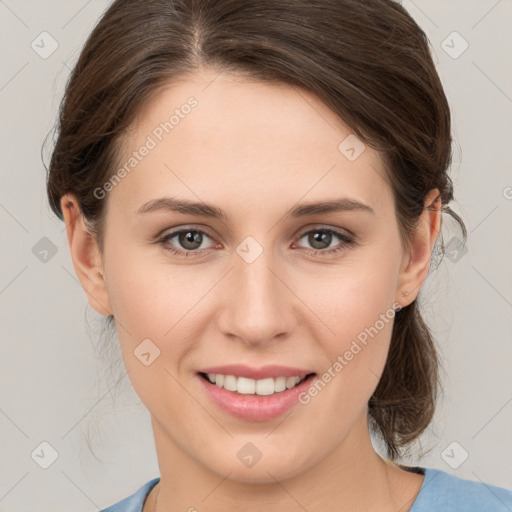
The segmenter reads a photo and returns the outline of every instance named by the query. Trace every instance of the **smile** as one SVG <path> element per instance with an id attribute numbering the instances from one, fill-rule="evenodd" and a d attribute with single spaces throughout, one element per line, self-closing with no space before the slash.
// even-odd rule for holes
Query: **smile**
<path id="1" fill-rule="evenodd" d="M 316 378 L 316 373 L 309 373 L 302 377 L 297 376 L 254 379 L 246 377 L 239 377 L 229 374 L 217 374 L 200 372 L 196 374 L 201 387 L 207 398 L 221 413 L 230 415 L 242 420 L 256 422 L 262 422 L 277 418 L 299 403 L 299 396 L 308 390 Z"/>
<path id="2" fill-rule="evenodd" d="M 201 373 L 200 375 L 216 386 L 223 389 L 240 394 L 267 396 L 282 392 L 288 389 L 291 389 L 303 382 L 306 378 L 313 374 L 309 374 L 304 377 L 294 376 L 289 377 L 281 376 L 274 378 L 255 379 L 230 375 L 210 373 Z"/>

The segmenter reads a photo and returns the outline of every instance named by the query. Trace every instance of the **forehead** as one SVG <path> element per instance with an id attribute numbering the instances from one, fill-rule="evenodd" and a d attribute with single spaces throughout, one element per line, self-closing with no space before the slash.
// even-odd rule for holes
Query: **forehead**
<path id="1" fill-rule="evenodd" d="M 220 201 L 225 204 L 227 198 L 235 203 L 256 205 L 262 202 L 296 203 L 303 196 L 310 200 L 332 196 L 348 195 L 379 208 L 378 204 L 390 198 L 380 154 L 356 139 L 351 130 L 336 114 L 310 92 L 284 84 L 251 81 L 233 74 L 200 71 L 159 91 L 140 113 L 125 139 L 121 166 L 127 163 L 134 153 L 145 146 L 150 148 L 130 169 L 129 175 L 113 190 L 113 196 L 122 193 L 131 206 L 154 198 L 157 192 L 182 195 L 195 200 L 203 198 L 209 202 Z"/>

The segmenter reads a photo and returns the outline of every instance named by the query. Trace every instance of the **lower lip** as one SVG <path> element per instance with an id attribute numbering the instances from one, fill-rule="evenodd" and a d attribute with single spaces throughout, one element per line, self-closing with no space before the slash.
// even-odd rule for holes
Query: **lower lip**
<path id="1" fill-rule="evenodd" d="M 201 382 L 208 396 L 224 411 L 238 418 L 251 421 L 264 421 L 274 419 L 285 413 L 297 403 L 299 395 L 310 387 L 316 375 L 311 375 L 298 385 L 290 389 L 270 395 L 248 395 L 226 390 L 217 386 L 198 374 L 197 376 Z"/>

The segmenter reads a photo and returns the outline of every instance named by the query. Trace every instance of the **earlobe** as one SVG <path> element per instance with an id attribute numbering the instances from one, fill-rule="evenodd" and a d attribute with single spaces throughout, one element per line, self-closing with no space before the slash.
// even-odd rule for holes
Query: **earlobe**
<path id="1" fill-rule="evenodd" d="M 77 200 L 74 195 L 67 194 L 62 197 L 60 202 L 65 222 L 69 249 L 76 273 L 88 298 L 89 303 L 99 314 L 107 316 L 113 314 L 104 277 L 102 258 L 96 241 L 93 235 L 88 231 Z"/>
<path id="2" fill-rule="evenodd" d="M 398 283 L 397 292 L 399 296 L 395 299 L 404 307 L 408 305 L 415 300 L 424 282 L 428 276 L 433 248 L 441 227 L 441 197 L 438 189 L 433 189 L 427 195 L 425 199 L 423 212 L 418 220 L 417 227 L 411 237 L 409 254 L 401 269 Z"/>

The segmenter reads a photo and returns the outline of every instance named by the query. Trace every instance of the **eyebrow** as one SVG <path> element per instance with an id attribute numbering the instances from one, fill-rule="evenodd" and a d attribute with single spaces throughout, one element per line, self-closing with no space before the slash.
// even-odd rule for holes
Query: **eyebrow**
<path id="1" fill-rule="evenodd" d="M 163 197 L 151 200 L 145 203 L 135 211 L 135 215 L 140 215 L 152 212 L 161 211 L 167 211 L 185 214 L 196 215 L 228 221 L 230 217 L 224 210 L 209 204 L 202 202 L 196 202 L 170 197 Z M 345 211 L 352 211 L 357 210 L 369 213 L 375 215 L 374 211 L 369 205 L 354 199 L 345 197 L 337 199 L 317 202 L 304 203 L 297 206 L 286 213 L 284 217 L 289 218 L 298 218 L 318 214 Z"/>

